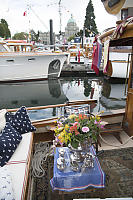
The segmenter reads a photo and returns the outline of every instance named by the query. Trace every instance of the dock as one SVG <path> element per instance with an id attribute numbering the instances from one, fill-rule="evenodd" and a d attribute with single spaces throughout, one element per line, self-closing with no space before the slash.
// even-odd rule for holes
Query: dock
<path id="1" fill-rule="evenodd" d="M 75 77 L 76 76 L 80 77 L 81 76 L 91 76 L 89 77 L 96 76 L 97 78 L 97 76 L 94 70 L 91 69 L 91 64 L 79 64 L 71 63 L 69 64 L 65 64 L 62 69 L 61 73 L 61 77 L 65 77 L 70 76 L 70 75 Z M 103 76 L 103 71 L 102 67 L 100 67 L 99 74 L 98 76 Z"/>

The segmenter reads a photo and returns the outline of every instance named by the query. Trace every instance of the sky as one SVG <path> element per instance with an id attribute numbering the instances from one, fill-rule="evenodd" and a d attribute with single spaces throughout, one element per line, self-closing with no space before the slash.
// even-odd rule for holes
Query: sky
<path id="1" fill-rule="evenodd" d="M 0 19 L 3 19 L 2 18 L 6 20 L 9 26 L 12 36 L 16 33 L 19 32 L 29 32 L 30 29 L 32 29 L 37 33 L 38 30 L 42 32 L 46 32 L 49 31 L 49 20 L 52 19 L 53 21 L 53 30 L 55 33 L 59 33 L 60 28 L 59 7 L 59 0 L 0 0 Z M 65 28 L 69 19 L 71 18 L 71 13 L 76 22 L 79 29 L 82 29 L 83 27 L 84 22 L 86 13 L 86 8 L 88 4 L 89 0 L 61 0 L 61 31 L 65 31 Z M 112 27 L 114 27 L 116 23 L 116 17 L 112 15 L 110 15 L 106 12 L 102 3 L 101 0 L 92 0 L 93 5 L 94 9 L 95 21 L 99 32 L 101 32 L 107 28 Z M 28 15 L 24 16 L 23 15 L 26 10 Z"/>

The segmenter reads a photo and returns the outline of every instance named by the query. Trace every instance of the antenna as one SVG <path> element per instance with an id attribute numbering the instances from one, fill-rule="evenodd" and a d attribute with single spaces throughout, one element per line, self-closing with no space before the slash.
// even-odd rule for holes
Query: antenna
<path id="1" fill-rule="evenodd" d="M 62 30 L 62 12 L 61 7 L 62 9 L 61 1 L 63 0 L 59 0 L 58 3 L 52 3 L 46 6 L 50 6 L 58 4 L 59 20 L 59 25 L 60 23 L 59 28 L 59 32 L 61 36 L 61 30 L 62 32 L 61 28 Z"/>
<path id="2" fill-rule="evenodd" d="M 59 12 L 60 24 L 60 34 L 61 36 L 61 31 L 62 23 L 61 18 L 62 14 L 61 9 L 61 0 L 59 0 L 59 4 L 58 2 L 59 6 Z"/>

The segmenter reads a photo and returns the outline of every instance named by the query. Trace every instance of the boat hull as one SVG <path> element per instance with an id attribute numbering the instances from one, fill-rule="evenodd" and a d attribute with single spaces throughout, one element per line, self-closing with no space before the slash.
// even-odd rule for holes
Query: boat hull
<path id="1" fill-rule="evenodd" d="M 64 63 L 67 58 L 67 54 L 61 53 L 62 54 L 56 53 L 48 53 L 50 54 L 42 53 L 7 53 L 4 55 L 0 55 L 0 82 L 6 82 L 19 81 L 38 80 L 52 78 L 57 78 L 59 77 Z"/>

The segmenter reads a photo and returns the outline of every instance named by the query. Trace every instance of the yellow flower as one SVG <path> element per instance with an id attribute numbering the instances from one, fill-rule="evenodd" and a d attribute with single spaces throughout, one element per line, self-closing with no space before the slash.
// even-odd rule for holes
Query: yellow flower
<path id="1" fill-rule="evenodd" d="M 57 129 L 60 133 L 64 128 L 63 127 L 60 127 Z"/>
<path id="2" fill-rule="evenodd" d="M 99 112 L 101 113 L 101 114 L 105 112 L 103 110 Z"/>
<path id="3" fill-rule="evenodd" d="M 71 114 L 68 118 L 68 119 L 72 119 L 76 117 L 76 115 L 75 114 Z"/>
<path id="4" fill-rule="evenodd" d="M 63 129 L 63 133 L 62 131 L 60 135 L 62 138 L 65 134 Z"/>
<path id="5" fill-rule="evenodd" d="M 67 124 L 65 124 L 65 129 L 68 129 L 69 127 L 69 125 Z"/>
<path id="6" fill-rule="evenodd" d="M 91 116 L 90 119 L 90 120 L 95 119 L 95 116 Z"/>
<path id="7" fill-rule="evenodd" d="M 65 142 L 64 133 L 65 132 L 60 132 L 62 133 L 58 136 L 58 138 L 62 144 L 63 143 Z"/>
<path id="8" fill-rule="evenodd" d="M 100 121 L 100 118 L 97 114 L 95 117 L 97 121 Z"/>

